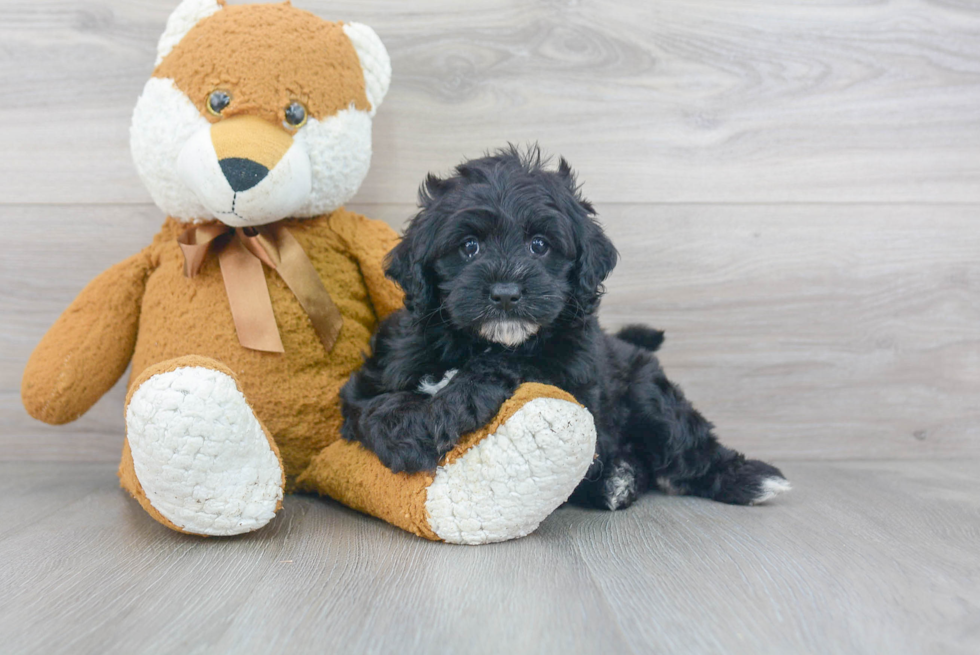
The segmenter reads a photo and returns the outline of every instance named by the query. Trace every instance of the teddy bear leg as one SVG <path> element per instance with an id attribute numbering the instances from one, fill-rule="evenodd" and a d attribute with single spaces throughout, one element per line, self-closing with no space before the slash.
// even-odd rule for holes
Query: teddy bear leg
<path id="1" fill-rule="evenodd" d="M 383 519 L 427 539 L 464 544 L 483 544 L 518 538 L 533 532 L 544 518 L 567 500 L 587 471 L 594 457 L 596 434 L 591 414 L 563 390 L 540 384 L 525 384 L 507 401 L 489 425 L 462 438 L 456 448 L 447 454 L 436 471 L 413 474 L 393 473 L 360 444 L 340 440 L 323 449 L 299 479 L 300 488 L 325 494 L 355 509 Z"/>
<path id="2" fill-rule="evenodd" d="M 250 408 L 232 372 L 215 360 L 192 356 L 167 361 L 150 367 L 131 383 L 126 406 L 127 437 L 119 472 L 121 484 L 153 518 L 175 530 L 198 535 L 232 535 L 253 531 L 266 525 L 281 507 L 284 485 L 284 472 L 276 444 Z"/>

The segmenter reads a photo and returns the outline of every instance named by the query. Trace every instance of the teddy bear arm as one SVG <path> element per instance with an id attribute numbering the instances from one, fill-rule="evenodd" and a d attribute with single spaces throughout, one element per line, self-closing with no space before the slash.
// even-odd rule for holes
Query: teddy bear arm
<path id="1" fill-rule="evenodd" d="M 520 386 L 485 427 L 462 436 L 454 449 L 445 455 L 436 470 L 410 474 L 393 472 L 384 466 L 375 454 L 356 442 L 339 439 L 319 453 L 296 482 L 300 490 L 319 493 L 427 539 L 469 544 L 489 543 L 523 536 L 534 530 L 543 519 L 568 498 L 588 470 L 594 455 L 596 434 L 592 415 L 567 392 L 543 384 L 527 383 Z"/>
<path id="2" fill-rule="evenodd" d="M 147 278 L 152 266 L 148 252 L 144 251 L 109 268 L 89 283 L 55 322 L 32 353 L 25 369 L 21 387 L 22 401 L 29 414 L 38 419 L 51 424 L 62 424 L 75 420 L 87 411 L 123 374 L 132 356 L 136 341 L 141 304 Z"/>
<path id="3" fill-rule="evenodd" d="M 379 321 L 403 307 L 404 297 L 399 286 L 385 276 L 384 265 L 385 258 L 389 251 L 394 248 L 400 238 L 392 228 L 382 221 L 374 220 L 349 212 L 338 212 L 332 219 L 331 223 L 334 228 L 344 239 L 350 253 L 357 262 L 377 317 Z"/>

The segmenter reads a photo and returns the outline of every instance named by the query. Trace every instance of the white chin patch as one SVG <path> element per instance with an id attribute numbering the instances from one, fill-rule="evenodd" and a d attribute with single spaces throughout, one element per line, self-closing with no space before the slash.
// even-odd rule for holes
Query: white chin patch
<path id="1" fill-rule="evenodd" d="M 497 320 L 484 323 L 480 328 L 479 332 L 482 337 L 490 341 L 504 345 L 511 346 L 519 345 L 535 334 L 536 334 L 540 326 L 525 320 Z"/>
<path id="2" fill-rule="evenodd" d="M 193 191 L 212 217 L 234 227 L 242 227 L 267 224 L 293 215 L 298 209 L 307 203 L 311 190 L 312 173 L 309 158 L 302 146 L 294 142 L 282 158 L 257 185 L 235 193 L 222 171 L 212 143 L 210 126 L 195 133 L 187 142 L 178 157 L 177 167 L 182 182 Z"/>
<path id="3" fill-rule="evenodd" d="M 295 134 L 293 147 L 264 180 L 254 187 L 236 196 L 221 173 L 208 133 L 211 124 L 202 116 L 197 108 L 170 79 L 151 78 L 146 84 L 134 111 L 130 134 L 131 150 L 138 172 L 156 204 L 168 215 L 183 221 L 196 222 L 216 218 L 232 226 L 258 225 L 285 218 L 304 218 L 327 214 L 344 205 L 354 196 L 367 174 L 371 160 L 371 117 L 368 112 L 349 108 L 321 121 L 312 118 Z M 211 154 L 190 165 L 190 149 L 208 154 L 208 147 Z"/>

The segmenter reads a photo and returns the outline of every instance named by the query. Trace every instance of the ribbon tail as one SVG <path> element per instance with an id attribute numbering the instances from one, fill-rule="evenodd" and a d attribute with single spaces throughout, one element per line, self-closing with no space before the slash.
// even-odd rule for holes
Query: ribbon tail
<path id="1" fill-rule="evenodd" d="M 187 229 L 179 236 L 177 240 L 184 256 L 184 275 L 189 278 L 197 275 L 201 268 L 211 245 L 214 240 L 228 231 L 224 225 L 212 225 L 191 227 Z"/>
<path id="2" fill-rule="evenodd" d="M 233 318 L 240 343 L 247 348 L 261 351 L 283 353 L 284 349 L 275 318 L 261 261 L 254 256 L 241 242 L 238 238 L 232 238 L 219 254 L 219 262 Z"/>
<path id="3" fill-rule="evenodd" d="M 274 237 L 279 249 L 280 262 L 276 270 L 289 287 L 309 317 L 318 336 L 327 352 L 331 352 L 343 325 L 343 316 L 332 300 L 317 271 L 300 244 L 285 227 L 275 227 Z"/>

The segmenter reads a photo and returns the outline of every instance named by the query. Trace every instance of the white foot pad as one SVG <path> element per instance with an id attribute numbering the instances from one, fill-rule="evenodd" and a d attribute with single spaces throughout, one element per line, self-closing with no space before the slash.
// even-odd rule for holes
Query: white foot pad
<path id="1" fill-rule="evenodd" d="M 446 542 L 468 544 L 492 543 L 525 536 L 537 528 L 539 523 L 567 499 L 585 475 L 593 459 L 596 437 L 593 418 L 587 410 L 572 402 L 548 398 L 538 398 L 527 403 L 497 430 L 448 466 L 440 467 L 428 491 L 426 506 L 433 531 Z"/>
<path id="2" fill-rule="evenodd" d="M 272 520 L 283 495 L 283 472 L 262 428 L 232 378 L 221 372 L 201 367 L 185 367 L 152 376 L 134 392 L 127 410 L 127 434 L 136 474 L 151 505 L 176 526 L 190 533 L 209 535 L 233 535 L 256 530 Z"/>

